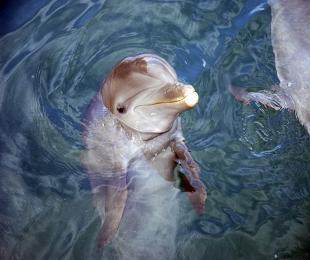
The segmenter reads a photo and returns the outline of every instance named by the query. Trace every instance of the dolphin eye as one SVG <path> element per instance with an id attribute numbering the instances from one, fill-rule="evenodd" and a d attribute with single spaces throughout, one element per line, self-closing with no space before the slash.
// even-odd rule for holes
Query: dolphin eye
<path id="1" fill-rule="evenodd" d="M 120 113 L 125 113 L 126 111 L 125 107 L 121 105 L 117 107 L 117 111 Z"/>

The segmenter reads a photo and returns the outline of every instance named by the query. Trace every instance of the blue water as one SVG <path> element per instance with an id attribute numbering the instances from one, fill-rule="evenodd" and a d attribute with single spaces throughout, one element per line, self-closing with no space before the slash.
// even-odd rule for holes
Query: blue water
<path id="1" fill-rule="evenodd" d="M 177 235 L 175 259 L 309 259 L 310 201 L 310 144 L 309 137 L 292 112 L 270 110 L 255 104 L 248 106 L 238 103 L 227 90 L 229 80 L 239 86 L 266 89 L 278 82 L 276 74 L 270 36 L 270 9 L 264 1 L 252 0 L 161 1 L 139 0 L 124 1 L 118 0 L 99 1 L 65 0 L 51 1 L 35 0 L 15 1 L 2 4 L 0 14 L 0 240 L 0 259 L 108 259 L 118 259 L 117 250 L 110 247 L 100 250 L 96 248 L 96 239 L 100 226 L 100 219 L 91 202 L 91 191 L 86 172 L 80 161 L 80 154 L 84 147 L 82 136 L 84 115 L 89 102 L 99 89 L 102 81 L 109 72 L 122 58 L 142 53 L 155 53 L 168 60 L 176 70 L 180 79 L 195 86 L 200 96 L 199 105 L 182 115 L 184 134 L 193 156 L 202 168 L 202 178 L 208 192 L 205 214 L 198 218 L 185 196 L 178 215 L 179 227 Z"/>

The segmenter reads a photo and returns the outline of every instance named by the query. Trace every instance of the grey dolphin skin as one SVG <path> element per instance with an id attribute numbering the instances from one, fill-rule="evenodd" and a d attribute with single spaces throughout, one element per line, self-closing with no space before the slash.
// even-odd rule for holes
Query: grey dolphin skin
<path id="1" fill-rule="evenodd" d="M 310 0 L 271 0 L 269 3 L 272 12 L 271 35 L 277 73 L 280 82 L 279 86 L 272 87 L 272 91 L 248 92 L 241 88 L 237 87 L 230 87 L 230 91 L 237 99 L 246 103 L 253 101 L 258 102 L 278 110 L 284 108 L 294 110 L 299 120 L 305 127 L 310 135 Z"/>
<path id="2" fill-rule="evenodd" d="M 111 242 L 122 223 L 129 223 L 132 227 L 132 244 L 137 232 L 138 220 L 145 212 L 136 212 L 143 208 L 151 213 L 141 220 L 146 222 L 148 218 L 155 218 L 165 206 L 165 201 L 170 200 L 159 197 L 160 193 L 174 188 L 175 181 L 174 168 L 179 164 L 183 175 L 182 181 L 192 203 L 198 214 L 203 213 L 206 196 L 205 188 L 200 179 L 200 170 L 198 165 L 192 158 L 185 144 L 180 123 L 179 114 L 195 106 L 198 101 L 198 95 L 192 86 L 178 82 L 174 69 L 163 59 L 155 55 L 145 54 L 124 59 L 113 70 L 104 82 L 100 92 L 94 99 L 89 109 L 87 128 L 84 136 L 86 148 L 81 157 L 82 162 L 87 169 L 92 187 L 94 203 L 102 219 L 102 225 L 98 240 L 99 246 L 103 246 Z M 153 228 L 155 221 L 151 225 L 144 224 L 141 230 Z M 165 213 L 157 223 L 164 222 Z M 134 203 L 127 205 L 130 198 Z M 148 236 L 156 236 L 156 234 L 148 234 Z M 164 231 L 157 229 L 159 233 Z M 169 211 L 169 207 L 164 210 Z"/>

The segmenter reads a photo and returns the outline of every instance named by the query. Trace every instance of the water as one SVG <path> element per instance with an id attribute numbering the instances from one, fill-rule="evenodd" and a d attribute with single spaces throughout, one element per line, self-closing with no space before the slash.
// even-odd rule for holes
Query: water
<path id="1" fill-rule="evenodd" d="M 130 1 L 61 0 L 55 1 L 30 0 L 12 2 L 3 5 L 1 11 L 0 66 L 0 135 L 0 259 L 104 259 L 107 255 L 116 260 L 118 251 L 108 246 L 105 250 L 96 250 L 96 239 L 100 224 L 99 216 L 91 204 L 90 186 L 85 171 L 80 162 L 80 153 L 84 146 L 82 138 L 83 117 L 90 100 L 97 92 L 103 79 L 115 64 L 124 57 L 146 52 L 158 54 L 169 61 L 175 68 L 180 79 L 195 86 L 200 96 L 199 106 L 182 115 L 184 134 L 193 156 L 202 167 L 202 178 L 207 187 L 208 197 L 204 216 L 198 218 L 185 196 L 177 218 L 179 222 L 176 244 L 176 259 L 309 259 L 310 167 L 310 146 L 309 137 L 292 112 L 284 111 L 276 112 L 257 105 L 245 106 L 235 101 L 226 88 L 230 80 L 236 85 L 267 89 L 277 81 L 270 35 L 270 10 L 265 2 L 249 0 L 167 1 L 134 0 Z"/>

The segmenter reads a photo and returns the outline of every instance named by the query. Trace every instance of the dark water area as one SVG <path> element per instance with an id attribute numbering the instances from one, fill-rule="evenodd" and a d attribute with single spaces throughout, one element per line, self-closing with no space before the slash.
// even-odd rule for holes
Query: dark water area
<path id="1" fill-rule="evenodd" d="M 90 184 L 86 172 L 80 161 L 80 155 L 83 148 L 83 122 L 86 109 L 110 70 L 124 57 L 144 53 L 154 53 L 166 59 L 175 69 L 180 79 L 194 86 L 200 97 L 199 105 L 182 115 L 184 135 L 193 156 L 202 169 L 202 179 L 208 191 L 205 214 L 198 218 L 185 195 L 178 197 L 180 205 L 176 241 L 176 259 L 310 259 L 310 197 L 310 140 L 304 128 L 300 125 L 293 112 L 270 110 L 257 104 L 247 106 L 236 101 L 228 91 L 228 83 L 256 89 L 268 89 L 278 82 L 271 43 L 270 29 L 271 11 L 265 1 L 252 0 L 160 1 L 141 0 L 121 1 L 60 0 L 54 1 L 28 0 L 1 3 L 0 15 L 0 259 L 131 259 L 129 254 L 120 256 L 116 247 L 107 247 L 98 251 L 96 241 L 100 226 L 100 217 L 92 205 Z"/>

